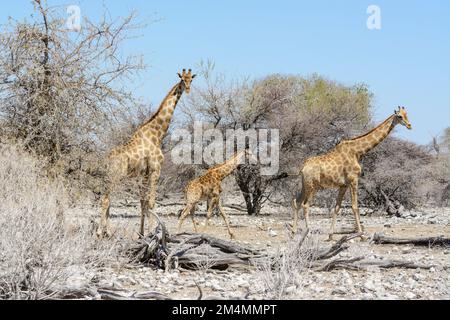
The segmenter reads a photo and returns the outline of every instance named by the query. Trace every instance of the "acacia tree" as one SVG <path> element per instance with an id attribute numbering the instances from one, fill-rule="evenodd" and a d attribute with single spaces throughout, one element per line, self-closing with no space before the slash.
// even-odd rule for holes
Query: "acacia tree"
<path id="1" fill-rule="evenodd" d="M 122 19 L 112 20 L 105 15 L 99 22 L 94 22 L 84 17 L 80 31 L 67 30 L 64 8 L 48 7 L 44 1 L 34 0 L 36 16 L 32 16 L 31 20 L 21 22 L 11 19 L 0 33 L 0 106 L 1 136 L 20 140 L 26 148 L 47 157 L 54 166 L 59 166 L 65 174 L 79 169 L 87 154 L 91 153 L 104 146 L 106 137 L 121 118 L 120 116 L 136 106 L 135 100 L 126 83 L 145 67 L 140 56 L 125 56 L 121 49 L 126 40 L 134 36 L 134 31 L 145 26 L 135 22 L 137 14 L 133 13 Z"/>

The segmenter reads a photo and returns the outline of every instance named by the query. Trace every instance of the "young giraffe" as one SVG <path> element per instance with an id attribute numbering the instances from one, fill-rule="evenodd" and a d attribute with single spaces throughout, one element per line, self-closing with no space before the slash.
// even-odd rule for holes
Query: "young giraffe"
<path id="1" fill-rule="evenodd" d="M 180 80 L 169 92 L 162 102 L 158 110 L 148 121 L 141 125 L 128 142 L 113 149 L 107 157 L 105 163 L 106 167 L 107 179 L 106 191 L 102 198 L 101 220 L 97 233 L 101 238 L 105 232 L 107 236 L 111 235 L 109 223 L 110 199 L 110 194 L 115 188 L 120 181 L 126 177 L 142 177 L 142 182 L 140 187 L 141 209 L 140 235 L 144 235 L 144 229 L 145 215 L 148 219 L 149 227 L 151 227 L 151 219 L 150 210 L 154 209 L 157 184 L 164 159 L 161 149 L 161 143 L 164 135 L 167 131 L 176 106 L 183 92 L 189 93 L 192 80 L 196 75 L 191 74 L 191 69 L 187 71 L 183 69 L 182 74 L 178 73 Z"/>
<path id="2" fill-rule="evenodd" d="M 332 214 L 331 231 L 328 239 L 332 240 L 335 229 L 336 216 L 339 212 L 343 198 L 348 187 L 350 187 L 352 203 L 352 208 L 355 218 L 356 230 L 358 233 L 362 232 L 359 213 L 357 195 L 358 181 L 361 171 L 361 167 L 359 163 L 360 157 L 375 147 L 386 138 L 397 124 L 401 124 L 410 130 L 412 127 L 408 119 L 407 113 L 404 107 L 400 107 L 397 111 L 378 126 L 362 136 L 340 142 L 336 147 L 327 154 L 310 158 L 305 161 L 302 168 L 299 173 L 302 177 L 302 191 L 295 196 L 292 202 L 294 212 L 293 231 L 297 231 L 298 217 L 298 212 L 302 206 L 306 225 L 307 228 L 309 223 L 308 210 L 311 202 L 317 190 L 325 188 L 339 188 L 339 192 L 334 210 Z"/>
<path id="3" fill-rule="evenodd" d="M 236 169 L 246 155 L 251 159 L 255 159 L 252 153 L 247 149 L 239 152 L 222 164 L 216 166 L 209 169 L 204 175 L 189 182 L 185 189 L 186 205 L 180 216 L 178 226 L 178 232 L 180 232 L 183 222 L 189 214 L 191 217 L 195 232 L 197 232 L 196 223 L 194 219 L 195 210 L 199 201 L 207 200 L 207 221 L 206 225 L 209 226 L 212 214 L 212 210 L 217 206 L 220 213 L 227 227 L 230 238 L 234 239 L 234 235 L 231 230 L 228 219 L 220 203 L 220 194 L 222 190 L 220 183 Z"/>

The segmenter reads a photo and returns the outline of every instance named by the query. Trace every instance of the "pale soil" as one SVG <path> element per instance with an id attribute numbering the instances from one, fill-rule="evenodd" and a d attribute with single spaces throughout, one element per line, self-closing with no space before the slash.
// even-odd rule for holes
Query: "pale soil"
<path id="1" fill-rule="evenodd" d="M 433 248 L 415 247 L 408 245 L 378 245 L 352 240 L 349 249 L 337 257 L 354 257 L 363 255 L 375 259 L 392 259 L 412 261 L 436 266 L 429 270 L 389 269 L 372 268 L 368 271 L 349 271 L 341 270 L 328 272 L 304 271 L 298 284 L 289 286 L 285 299 L 450 299 L 450 248 Z M 80 285 L 95 276 L 97 280 L 103 283 L 138 291 L 154 290 L 178 299 L 195 299 L 198 294 L 195 281 L 203 288 L 204 294 L 221 298 L 242 298 L 249 292 L 249 298 L 259 299 L 270 298 L 270 293 L 264 293 L 264 273 L 252 267 L 233 267 L 226 271 L 172 271 L 167 273 L 147 267 L 130 268 L 126 267 L 120 269 L 106 268 L 102 270 L 82 270 L 66 281 L 71 285 Z M 250 217 L 238 211 L 224 207 L 230 218 L 237 242 L 243 245 L 273 251 L 286 245 L 288 238 L 285 224 L 291 221 L 288 208 L 272 206 L 264 209 L 264 215 L 257 217 Z M 389 236 L 408 237 L 450 236 L 450 208 L 423 208 L 405 214 L 402 218 L 370 215 L 363 216 L 362 221 L 367 233 L 382 232 Z M 117 206 L 111 208 L 111 224 L 118 234 L 133 238 L 137 237 L 139 222 L 139 206 Z M 311 219 L 313 237 L 317 237 L 319 245 L 328 246 L 327 240 L 330 222 L 326 209 L 312 208 Z M 162 217 L 170 232 L 176 233 L 177 213 L 183 206 L 177 205 L 166 206 L 156 205 L 156 212 Z M 222 219 L 215 215 L 212 225 L 204 232 L 228 240 L 228 235 Z M 75 219 L 97 217 L 98 208 L 74 208 L 71 217 Z M 345 207 L 337 224 L 337 229 L 352 226 L 352 214 L 350 209 Z M 188 217 L 183 226 L 183 231 L 193 231 L 192 221 Z M 195 220 L 201 223 L 205 221 L 203 204 Z M 225 203 L 240 204 L 241 200 L 231 196 Z M 175 202 L 182 202 L 182 198 L 171 200 Z M 166 203 L 170 200 L 166 199 L 162 203 Z"/>

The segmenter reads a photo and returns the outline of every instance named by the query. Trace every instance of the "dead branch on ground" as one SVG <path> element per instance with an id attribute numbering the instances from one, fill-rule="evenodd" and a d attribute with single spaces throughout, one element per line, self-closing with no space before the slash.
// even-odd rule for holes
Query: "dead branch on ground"
<path id="1" fill-rule="evenodd" d="M 393 268 L 416 269 L 424 269 L 428 270 L 436 266 L 432 265 L 429 265 L 411 262 L 409 261 L 378 259 L 366 259 L 362 256 L 353 258 L 345 259 L 336 259 L 331 261 L 324 265 L 316 265 L 316 270 L 321 271 L 329 271 L 338 269 L 357 270 L 366 270 L 371 267 L 377 267 L 385 269 Z"/>
<path id="2" fill-rule="evenodd" d="M 424 246 L 428 247 L 437 246 L 450 246 L 450 239 L 443 236 L 434 237 L 416 238 L 402 238 L 388 237 L 381 233 L 375 233 L 373 239 L 373 243 L 378 244 L 398 244 L 396 245 L 412 244 L 418 246 Z"/>
<path id="3" fill-rule="evenodd" d="M 164 225 L 158 218 L 158 225 L 154 232 L 141 239 L 127 251 L 133 261 L 142 264 L 149 264 L 168 271 L 173 268 L 182 268 L 191 270 L 208 269 L 214 269 L 225 270 L 233 265 L 255 266 L 265 259 L 269 259 L 273 268 L 284 256 L 278 256 L 269 257 L 268 253 L 251 248 L 242 246 L 232 241 L 220 239 L 207 234 L 185 233 L 169 236 Z M 348 242 L 362 235 L 358 233 L 346 235 L 336 242 L 327 247 L 311 248 L 302 248 L 309 233 L 308 230 L 302 230 L 291 244 L 299 250 L 308 250 L 311 257 L 311 267 L 317 271 L 328 271 L 337 269 L 364 270 L 370 267 L 389 268 L 429 269 L 435 266 L 406 261 L 383 259 L 367 259 L 363 256 L 344 258 L 340 257 L 330 260 L 349 248 Z M 442 237 L 421 239 L 400 239 L 390 238 L 375 234 L 372 240 L 376 243 L 415 243 L 419 245 L 448 244 L 448 239 Z"/>
<path id="4" fill-rule="evenodd" d="M 198 269 L 204 266 L 215 269 L 225 270 L 231 265 L 252 265 L 254 260 L 263 256 L 259 251 L 241 246 L 231 241 L 216 238 L 205 234 L 185 233 L 174 235 L 169 235 L 163 223 L 157 217 L 158 225 L 154 232 L 140 239 L 127 250 L 127 254 L 132 258 L 132 262 L 144 264 L 149 264 L 169 271 L 171 268 Z"/>

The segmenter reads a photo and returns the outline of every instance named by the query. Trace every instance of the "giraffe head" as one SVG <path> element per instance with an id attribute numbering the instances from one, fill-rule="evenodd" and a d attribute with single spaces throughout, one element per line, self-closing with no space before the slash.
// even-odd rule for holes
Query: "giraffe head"
<path id="1" fill-rule="evenodd" d="M 412 125 L 410 123 L 408 119 L 407 113 L 405 108 L 400 106 L 399 105 L 398 110 L 394 111 L 398 122 L 410 130 L 412 129 Z"/>
<path id="2" fill-rule="evenodd" d="M 192 74 L 192 70 L 190 68 L 187 73 L 185 68 L 184 70 L 183 68 L 181 75 L 179 72 L 178 75 L 181 80 L 181 84 L 185 87 L 184 88 L 187 94 L 189 94 L 192 80 L 196 77 L 196 74 Z"/>

